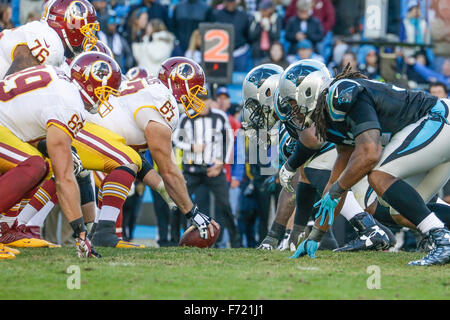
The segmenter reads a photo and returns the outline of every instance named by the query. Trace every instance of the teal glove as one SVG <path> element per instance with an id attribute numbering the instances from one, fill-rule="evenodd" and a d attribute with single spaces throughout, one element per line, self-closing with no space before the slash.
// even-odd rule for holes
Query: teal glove
<path id="1" fill-rule="evenodd" d="M 320 223 L 320 227 L 324 224 L 326 216 L 328 215 L 328 225 L 331 226 L 333 222 L 334 218 L 334 211 L 339 202 L 339 198 L 333 199 L 331 197 L 328 191 L 323 198 L 314 204 L 314 208 L 320 206 L 318 213 L 315 215 L 315 219 L 316 219 L 321 216 L 322 216 Z"/>
<path id="2" fill-rule="evenodd" d="M 318 247 L 318 242 L 314 240 L 308 239 L 307 239 L 302 242 L 301 242 L 296 251 L 290 258 L 289 256 L 290 259 L 297 258 L 304 256 L 307 254 L 308 255 L 312 258 L 315 258 L 315 252 L 317 251 Z"/>

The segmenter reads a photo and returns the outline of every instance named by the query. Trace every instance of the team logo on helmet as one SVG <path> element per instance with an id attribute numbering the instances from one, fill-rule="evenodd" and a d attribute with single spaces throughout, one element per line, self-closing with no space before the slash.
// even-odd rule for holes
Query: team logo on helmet
<path id="1" fill-rule="evenodd" d="M 90 71 L 91 74 L 94 79 L 100 82 L 106 81 L 111 77 L 112 73 L 112 67 L 105 61 L 100 60 L 93 63 L 91 68 Z"/>
<path id="2" fill-rule="evenodd" d="M 77 20 L 82 20 L 87 18 L 88 14 L 88 9 L 85 4 L 79 1 L 73 1 L 69 6 L 67 11 L 65 12 L 67 13 L 73 18 Z"/>
<path id="3" fill-rule="evenodd" d="M 193 78 L 195 74 L 195 71 L 193 67 L 188 63 L 182 63 L 178 65 L 176 69 L 176 73 L 180 79 L 185 80 L 189 80 Z"/>
<path id="4" fill-rule="evenodd" d="M 248 82 L 253 83 L 259 89 L 264 82 L 267 79 L 271 76 L 279 73 L 275 70 L 269 69 L 260 69 L 255 72 L 254 71 L 248 80 Z"/>
<path id="5" fill-rule="evenodd" d="M 310 66 L 303 65 L 299 65 L 295 67 L 294 67 L 290 70 L 286 76 L 286 79 L 290 80 L 292 82 L 297 86 L 299 86 L 305 77 L 309 74 L 313 72 L 318 70 L 317 68 Z"/>

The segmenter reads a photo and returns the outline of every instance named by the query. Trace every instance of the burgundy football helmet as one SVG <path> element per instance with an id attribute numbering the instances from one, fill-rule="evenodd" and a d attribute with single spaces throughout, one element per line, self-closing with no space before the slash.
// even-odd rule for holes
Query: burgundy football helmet
<path id="1" fill-rule="evenodd" d="M 127 73 L 126 74 L 127 79 L 130 81 L 136 80 L 139 79 L 145 79 L 149 77 L 150 77 L 150 72 L 144 67 L 134 67 L 130 69 L 129 69 Z"/>
<path id="2" fill-rule="evenodd" d="M 119 66 L 114 59 L 101 52 L 85 52 L 77 56 L 71 63 L 70 68 L 71 79 L 79 89 L 83 100 L 87 106 L 92 106 L 86 108 L 89 112 L 94 114 L 98 112 L 101 117 L 105 117 L 114 108 L 108 101 L 109 95 L 119 96 L 119 89 L 121 82 L 121 71 Z"/>
<path id="3" fill-rule="evenodd" d="M 98 23 L 95 9 L 89 1 L 85 0 L 49 0 L 45 5 L 41 19 L 47 22 L 49 26 L 55 30 L 63 42 L 70 50 L 74 54 L 85 51 L 87 44 L 95 45 L 98 39 L 94 33 L 94 31 L 99 31 L 99 23 Z"/>
<path id="4" fill-rule="evenodd" d="M 163 62 L 157 77 L 170 89 L 176 100 L 184 106 L 185 112 L 189 118 L 193 118 L 199 115 L 205 106 L 205 102 L 199 97 L 206 96 L 207 92 L 205 85 L 205 75 L 201 66 L 191 59 L 183 57 L 172 57 Z"/>

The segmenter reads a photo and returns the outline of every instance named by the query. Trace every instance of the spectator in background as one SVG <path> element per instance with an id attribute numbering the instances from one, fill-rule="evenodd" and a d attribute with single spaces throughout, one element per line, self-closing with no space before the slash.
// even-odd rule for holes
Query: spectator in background
<path id="1" fill-rule="evenodd" d="M 252 57 L 255 65 L 258 65 L 262 59 L 268 57 L 271 44 L 279 39 L 282 26 L 282 20 L 274 10 L 273 1 L 271 0 L 262 0 L 259 5 L 259 11 L 254 12 L 252 21 L 250 25 L 249 36 L 252 48 Z"/>
<path id="2" fill-rule="evenodd" d="M 297 43 L 297 54 L 295 55 L 288 56 L 288 62 L 293 63 L 300 60 L 307 59 L 312 59 L 317 60 L 323 63 L 324 62 L 324 58 L 313 51 L 313 47 L 312 42 L 307 39 L 305 39 Z"/>
<path id="3" fill-rule="evenodd" d="M 352 51 L 347 51 L 343 56 L 341 62 L 341 63 L 338 69 L 338 73 L 340 73 L 343 69 L 343 68 L 347 66 L 347 64 L 350 64 L 351 68 L 352 71 L 356 71 L 358 70 L 357 65 L 357 59 L 355 53 Z"/>
<path id="4" fill-rule="evenodd" d="M 154 19 L 161 19 L 166 26 L 170 26 L 170 22 L 168 14 L 168 8 L 162 5 L 155 0 L 143 0 L 138 4 L 134 5 L 130 7 L 126 21 L 126 25 L 128 30 L 129 35 L 131 31 L 131 25 L 132 25 L 130 21 L 134 14 L 136 10 L 145 9 L 147 12 L 149 20 Z"/>
<path id="5" fill-rule="evenodd" d="M 237 9 L 237 4 L 236 0 L 225 0 L 223 9 L 214 11 L 214 21 L 221 23 L 229 23 L 233 25 L 235 30 L 234 35 L 235 40 L 234 43 L 234 50 L 233 54 L 234 60 L 234 71 L 239 71 L 244 72 L 250 70 L 252 65 L 248 34 L 250 23 L 248 15 L 244 12 Z"/>
<path id="6" fill-rule="evenodd" d="M 105 30 L 100 30 L 98 33 L 98 39 L 107 44 L 114 54 L 114 58 L 118 63 L 123 73 L 127 73 L 125 72 L 134 65 L 133 57 L 132 52 L 126 40 L 119 34 L 117 30 L 118 22 L 115 16 L 110 16 L 107 21 L 107 26 Z"/>
<path id="7" fill-rule="evenodd" d="M 173 14 L 173 31 L 176 37 L 179 41 L 181 51 L 184 52 L 188 49 L 189 41 L 194 30 L 198 29 L 199 23 L 204 22 L 212 21 L 213 17 L 212 14 L 212 10 L 203 0 L 185 0 L 179 2 L 175 7 Z"/>
<path id="8" fill-rule="evenodd" d="M 181 115 L 179 122 L 179 127 L 174 131 L 173 138 L 174 144 L 179 148 L 183 150 L 183 174 L 185 178 L 188 191 L 191 197 L 196 192 L 197 188 L 203 185 L 213 192 L 218 210 L 216 213 L 216 219 L 223 222 L 223 226 L 228 229 L 230 237 L 231 247 L 240 247 L 240 241 L 229 201 L 229 188 L 224 171 L 224 163 L 229 161 L 232 154 L 233 146 L 233 134 L 227 116 L 224 112 L 212 107 L 215 102 L 210 98 L 206 97 L 202 97 L 205 102 L 205 106 L 200 115 L 192 119 L 186 116 L 186 114 Z M 209 207 L 208 203 L 197 203 L 201 212 L 208 212 Z M 219 243 L 221 238 L 220 234 Z"/>
<path id="9" fill-rule="evenodd" d="M 131 45 L 136 42 L 141 42 L 146 34 L 148 30 L 147 29 L 149 20 L 147 10 L 144 8 L 140 8 L 142 9 L 135 10 L 131 16 L 129 23 L 131 24 L 130 31 L 127 35 L 127 39 L 129 44 Z"/>
<path id="10" fill-rule="evenodd" d="M 441 82 L 436 82 L 431 84 L 430 83 L 429 90 L 430 94 L 431 94 L 439 98 L 440 99 L 444 99 L 448 98 L 448 92 L 447 88 L 445 84 Z"/>
<path id="11" fill-rule="evenodd" d="M 11 20 L 12 14 L 12 9 L 10 5 L 4 3 L 0 3 L 0 31 L 6 29 L 10 29 L 14 28 L 14 24 Z"/>
<path id="12" fill-rule="evenodd" d="M 198 29 L 196 29 L 191 35 L 188 48 L 186 52 L 185 53 L 185 57 L 189 58 L 200 64 L 202 61 L 201 47 L 202 43 L 202 38 L 200 33 Z"/>
<path id="13" fill-rule="evenodd" d="M 450 1 L 436 0 L 434 4 L 435 11 L 436 15 L 435 18 L 430 21 L 430 30 L 432 42 L 434 46 L 433 51 L 435 56 L 433 69 L 436 71 L 441 70 L 443 62 L 446 58 L 450 58 Z"/>
<path id="14" fill-rule="evenodd" d="M 290 46 L 288 54 L 296 54 L 297 43 L 302 40 L 307 39 L 311 41 L 314 47 L 319 42 L 323 39 L 323 30 L 320 21 L 312 16 L 312 0 L 298 0 L 297 5 L 297 16 L 290 18 L 286 26 L 286 40 L 290 41 Z"/>
<path id="15" fill-rule="evenodd" d="M 365 75 L 370 79 L 379 80 L 381 80 L 379 73 L 378 57 L 376 48 L 373 46 L 364 46 L 359 49 L 363 50 L 364 56 L 364 63 L 360 64 L 358 68 L 361 73 Z"/>
<path id="16" fill-rule="evenodd" d="M 136 60 L 138 66 L 147 68 L 147 69 L 151 74 L 156 75 L 158 72 L 163 61 L 169 58 L 174 47 L 175 38 L 173 34 L 168 31 L 162 20 L 158 19 L 152 19 L 148 25 L 146 34 L 143 38 L 143 42 L 133 42 L 132 47 L 133 55 Z"/>
<path id="17" fill-rule="evenodd" d="M 106 30 L 108 17 L 110 16 L 110 13 L 108 9 L 108 2 L 105 0 L 92 0 L 91 2 L 95 9 L 97 14 L 97 22 L 98 20 L 100 26 L 100 30 Z"/>
<path id="18" fill-rule="evenodd" d="M 34 21 L 39 21 L 41 18 L 41 13 L 36 11 L 33 11 L 29 12 L 29 13 L 27 17 L 26 22 L 26 23 Z"/>
<path id="19" fill-rule="evenodd" d="M 280 66 L 284 69 L 285 69 L 289 66 L 289 62 L 287 60 L 285 55 L 284 48 L 280 42 L 276 41 L 271 46 L 269 56 L 261 61 L 261 64 L 270 63 L 272 63 Z"/>
<path id="20" fill-rule="evenodd" d="M 361 32 L 362 27 L 361 21 L 364 15 L 365 0 L 354 0 L 350 1 L 346 0 L 334 0 L 333 2 L 335 14 L 335 24 L 333 30 L 333 34 L 341 36 L 346 36 L 353 35 L 357 33 Z"/>
<path id="21" fill-rule="evenodd" d="M 432 69 L 426 66 L 423 61 L 419 60 L 417 59 L 409 59 L 409 64 L 412 64 L 414 70 L 424 78 L 427 82 L 431 83 L 436 82 L 440 82 L 444 83 L 448 87 L 450 87 L 450 58 L 446 59 L 442 65 L 441 73 L 436 72 Z"/>
<path id="22" fill-rule="evenodd" d="M 418 0 L 409 0 L 407 6 L 408 11 L 407 15 L 402 22 L 402 26 L 400 36 L 400 40 L 408 43 L 421 44 L 430 44 L 430 31 L 427 22 L 421 16 L 420 8 Z M 411 56 L 419 48 L 404 48 L 404 56 Z"/>
<path id="23" fill-rule="evenodd" d="M 333 35 L 332 30 L 335 24 L 335 14 L 334 7 L 330 0 L 311 0 L 313 9 L 312 16 L 320 20 L 323 31 L 324 36 L 323 40 L 318 43 L 318 51 L 323 57 L 327 62 L 331 56 L 332 48 Z M 292 0 L 286 10 L 285 17 L 285 21 L 287 22 L 289 18 L 295 16 L 297 7 L 298 0 Z"/>

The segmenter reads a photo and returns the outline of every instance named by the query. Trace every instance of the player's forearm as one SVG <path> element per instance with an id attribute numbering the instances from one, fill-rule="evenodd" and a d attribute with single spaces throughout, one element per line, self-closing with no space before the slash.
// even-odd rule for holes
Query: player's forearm
<path id="1" fill-rule="evenodd" d="M 369 173 L 375 166 L 378 162 L 376 158 L 369 156 L 363 151 L 355 150 L 350 159 L 346 168 L 338 180 L 339 185 L 344 189 L 347 190 L 353 186 Z"/>
<path id="2" fill-rule="evenodd" d="M 61 179 L 56 178 L 56 189 L 60 206 L 64 214 L 68 220 L 70 222 L 82 217 L 82 213 L 80 203 L 80 194 L 78 186 L 75 177 L 66 177 Z"/>
<path id="3" fill-rule="evenodd" d="M 165 187 L 170 197 L 175 203 L 180 210 L 185 214 L 189 212 L 192 208 L 193 204 L 189 196 L 184 178 L 178 168 L 173 164 L 168 170 L 164 170 L 164 172 L 160 172 L 164 182 Z"/>
<path id="4" fill-rule="evenodd" d="M 5 77 L 8 75 L 12 74 L 30 67 L 39 65 L 39 63 L 35 57 L 31 54 L 31 52 L 27 46 L 21 45 L 16 48 L 15 52 L 15 56 L 14 60 L 5 75 Z"/>

